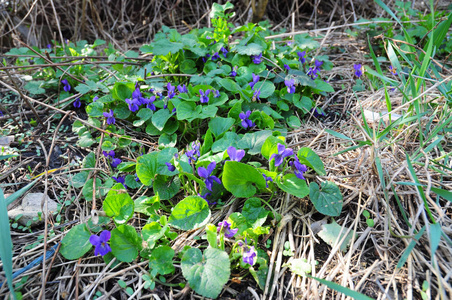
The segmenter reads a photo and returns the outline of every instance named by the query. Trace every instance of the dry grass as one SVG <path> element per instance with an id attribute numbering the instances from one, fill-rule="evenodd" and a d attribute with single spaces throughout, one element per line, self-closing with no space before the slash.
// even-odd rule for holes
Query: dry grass
<path id="1" fill-rule="evenodd" d="M 283 256 L 284 244 L 288 240 L 295 258 L 304 258 L 313 264 L 313 276 L 333 281 L 377 299 L 419 299 L 424 279 L 431 285 L 427 295 L 433 299 L 447 299 L 451 298 L 452 250 L 442 239 L 432 259 L 428 230 L 420 239 L 403 266 L 395 268 L 417 231 L 430 222 L 424 208 L 424 203 L 416 186 L 396 184 L 400 182 L 414 182 L 405 155 L 419 148 L 417 127 L 401 127 L 386 142 L 374 141 L 363 129 L 361 108 L 379 113 L 385 108 L 383 90 L 371 90 L 355 93 L 351 89 L 354 82 L 352 66 L 356 62 L 372 65 L 371 61 L 364 59 L 366 48 L 365 41 L 349 37 L 341 28 L 333 27 L 334 23 L 347 24 L 360 17 L 367 17 L 372 14 L 358 1 L 269 1 L 269 14 L 276 28 L 303 29 L 292 25 L 291 16 L 293 12 L 297 20 L 328 33 L 318 40 L 328 49 L 339 48 L 346 50 L 340 53 L 327 53 L 335 66 L 327 75 L 337 92 L 327 98 L 318 98 L 317 106 L 326 108 L 329 117 L 320 121 L 312 117 L 298 129 L 288 134 L 288 141 L 293 148 L 309 146 L 323 159 L 328 176 L 321 177 L 311 176 L 307 180 L 332 181 L 339 185 L 344 196 L 344 211 L 335 221 L 347 230 L 357 234 L 346 253 L 339 251 L 339 245 L 332 247 L 326 245 L 317 235 L 319 225 L 329 220 L 316 214 L 311 204 L 306 201 L 283 195 L 272 203 L 276 211 L 285 216 L 268 237 L 273 243 L 268 252 L 271 260 L 270 271 L 264 291 L 258 290 L 249 278 L 238 284 L 240 273 L 225 288 L 221 296 L 225 299 L 344 299 L 345 297 L 311 279 L 295 276 L 282 264 L 288 260 Z M 21 2 L 17 7 L 17 15 L 7 15 L 0 25 L 4 33 L 0 38 L 0 47 L 5 50 L 13 45 L 14 38 L 21 39 L 30 45 L 45 45 L 51 39 L 92 40 L 98 38 L 110 41 L 120 49 L 126 50 L 150 41 L 153 35 L 164 25 L 176 28 L 181 32 L 208 25 L 207 13 L 211 5 L 210 1 L 75 1 L 36 1 Z M 42 296 L 48 299 L 92 299 L 95 292 L 100 291 L 103 295 L 99 299 L 159 299 L 200 298 L 191 291 L 171 285 L 182 281 L 180 269 L 176 269 L 176 274 L 151 292 L 145 289 L 141 275 L 147 267 L 147 261 L 106 265 L 97 257 L 83 257 L 76 261 L 66 261 L 60 254 L 21 275 L 16 281 L 27 276 L 23 289 L 24 299 L 35 299 Z M 14 269 L 19 269 L 43 254 L 48 248 L 61 240 L 69 226 L 83 222 L 91 216 L 93 206 L 81 200 L 81 192 L 70 187 L 66 174 L 79 170 L 70 166 L 71 161 L 84 156 L 84 152 L 70 144 L 67 152 L 63 172 L 42 177 L 34 189 L 48 193 L 61 202 L 72 199 L 72 204 L 61 212 L 66 223 L 55 227 L 51 218 L 45 219 L 45 226 L 31 233 L 13 232 L 14 254 Z M 41 100 L 29 98 L 32 105 L 41 107 L 36 112 L 42 117 L 43 127 L 36 128 L 29 140 L 45 149 L 44 159 L 22 157 L 13 165 L 0 165 L 0 182 L 5 183 L 28 182 L 26 167 L 30 167 L 34 176 L 48 168 L 54 147 L 63 141 L 63 137 L 49 132 L 53 114 L 59 112 L 65 116 L 57 126 L 80 118 L 69 112 L 61 111 Z M 452 204 L 441 198 L 437 203 L 430 190 L 432 186 L 452 191 L 451 173 L 444 175 L 427 166 L 442 153 L 423 154 L 424 167 L 416 166 L 416 176 L 420 182 L 427 185 L 426 194 L 429 208 L 447 236 L 452 237 Z M 336 155 L 348 147 L 343 140 L 326 133 L 325 128 L 337 131 L 355 140 L 371 140 L 373 145 Z M 197 245 L 203 230 L 180 233 L 172 247 L 177 251 L 186 245 Z M 243 203 L 229 201 L 222 209 L 213 213 L 211 222 L 215 224 L 241 208 Z M 23 102 L 15 105 L 13 115 L 20 129 L 23 122 L 34 114 Z M 234 22 L 243 23 L 249 19 L 247 11 L 249 3 L 236 1 L 237 12 Z M 0 72 L 1 93 L 17 90 L 4 73 Z M 134 295 L 126 295 L 117 282 L 121 278 L 134 290 Z M 395 93 L 391 97 L 393 108 L 403 110 L 401 96 Z M 375 220 L 375 227 L 368 227 L 362 213 L 366 209 Z M 397 196 L 408 216 L 411 228 L 404 221 L 397 203 Z M 39 243 L 28 251 L 25 247 L 34 243 L 43 235 L 46 243 Z M 376 159 L 380 160 L 384 175 L 383 183 L 377 169 Z M 423 100 L 429 102 L 436 97 L 434 88 Z M 138 229 L 145 221 L 137 217 L 132 221 Z M 103 162 L 98 162 L 95 173 L 107 169 Z M 152 146 L 154 142 L 136 137 L 138 141 Z M 450 142 L 444 146 L 446 151 L 452 151 Z M 375 122 L 370 124 L 375 130 L 380 130 Z M 5 296 L 7 292 L 4 286 L 0 293 Z M 20 29 L 26 24 L 30 25 L 26 31 Z M 0 117 L 1 127 L 6 118 Z"/>

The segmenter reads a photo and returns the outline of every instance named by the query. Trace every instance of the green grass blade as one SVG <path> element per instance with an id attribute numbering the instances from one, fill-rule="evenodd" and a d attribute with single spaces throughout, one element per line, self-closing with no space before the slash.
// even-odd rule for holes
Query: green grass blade
<path id="1" fill-rule="evenodd" d="M 342 134 L 335 131 L 329 129 L 325 129 L 325 133 L 326 132 L 338 138 L 353 141 L 353 139 Z"/>
<path id="2" fill-rule="evenodd" d="M 412 226 L 408 219 L 407 215 L 404 208 L 401 203 L 399 198 L 395 190 L 393 185 L 391 185 L 391 188 L 395 198 L 400 211 L 404 220 L 407 225 L 411 228 Z"/>
<path id="3" fill-rule="evenodd" d="M 6 199 L 6 205 L 8 205 L 12 203 L 15 200 L 21 196 L 33 186 L 33 185 L 39 180 L 37 179 L 27 185 L 21 189 L 17 191 L 8 197 Z"/>
<path id="4" fill-rule="evenodd" d="M 423 234 L 426 228 L 424 225 L 421 230 L 416 234 L 414 239 L 413 239 L 405 250 L 400 259 L 396 267 L 398 269 L 402 268 L 409 256 L 411 252 L 414 248 L 416 244 L 420 238 Z"/>
<path id="5" fill-rule="evenodd" d="M 336 283 L 323 279 L 308 275 L 306 276 L 313 279 L 314 279 L 325 285 L 330 288 L 335 290 L 345 295 L 353 298 L 359 300 L 373 300 L 373 299 L 363 294 L 358 292 L 342 286 Z"/>
<path id="6" fill-rule="evenodd" d="M 16 300 L 16 296 L 14 290 L 13 283 L 12 270 L 13 272 L 12 263 L 12 242 L 11 237 L 9 220 L 7 210 L 7 206 L 5 198 L 2 189 L 0 189 L 0 242 L 0 257 L 2 261 L 5 274 L 10 292 Z"/>
<path id="7" fill-rule="evenodd" d="M 433 192 L 447 200 L 447 201 L 452 202 L 452 192 L 448 191 L 438 188 L 431 188 L 431 192 L 432 190 Z"/>
<path id="8" fill-rule="evenodd" d="M 442 226 L 438 223 L 434 224 L 430 224 L 430 239 L 431 255 L 432 261 L 434 260 L 434 256 L 439 245 L 441 238 L 442 231 L 441 227 Z"/>
<path id="9" fill-rule="evenodd" d="M 452 24 L 452 13 L 451 13 L 446 20 L 442 21 L 434 31 L 434 45 L 437 49 L 438 48 L 442 45 L 446 37 L 447 33 L 450 28 Z"/>

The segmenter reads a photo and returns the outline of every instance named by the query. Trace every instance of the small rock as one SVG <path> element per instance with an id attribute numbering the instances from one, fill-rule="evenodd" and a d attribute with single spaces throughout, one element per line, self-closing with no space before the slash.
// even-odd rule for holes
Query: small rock
<path id="1" fill-rule="evenodd" d="M 13 209 L 8 211 L 8 215 L 10 219 L 15 219 L 18 215 L 22 215 L 18 221 L 21 225 L 25 226 L 31 219 L 31 226 L 37 225 L 43 222 L 43 220 L 34 220 L 32 219 L 38 216 L 38 212 L 42 212 L 41 207 L 41 203 L 44 196 L 47 198 L 48 208 L 49 214 L 57 210 L 57 202 L 44 195 L 43 193 L 29 193 L 22 199 L 22 203 Z M 45 202 L 43 208 L 45 210 Z"/>

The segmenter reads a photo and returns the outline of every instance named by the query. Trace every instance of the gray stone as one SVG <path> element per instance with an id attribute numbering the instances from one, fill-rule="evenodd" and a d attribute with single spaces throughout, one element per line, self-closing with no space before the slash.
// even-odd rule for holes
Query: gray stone
<path id="1" fill-rule="evenodd" d="M 15 219 L 18 215 L 22 215 L 18 221 L 21 225 L 25 226 L 31 219 L 31 226 L 37 225 L 43 222 L 42 220 L 33 220 L 33 218 L 38 217 L 38 212 L 42 212 L 41 207 L 41 203 L 43 199 L 44 193 L 28 193 L 22 200 L 21 204 L 12 209 L 8 211 L 8 215 L 10 219 Z M 47 196 L 45 196 L 47 199 L 49 215 L 53 212 L 57 211 L 57 202 L 51 199 Z M 45 203 L 44 201 L 43 209 L 45 210 Z"/>

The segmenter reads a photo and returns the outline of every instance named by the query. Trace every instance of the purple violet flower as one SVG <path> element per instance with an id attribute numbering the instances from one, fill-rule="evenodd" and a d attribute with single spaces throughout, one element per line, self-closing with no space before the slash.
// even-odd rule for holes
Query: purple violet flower
<path id="1" fill-rule="evenodd" d="M 289 79 L 291 80 L 285 80 L 284 82 L 287 88 L 287 92 L 291 94 L 295 93 L 294 79 Z"/>
<path id="2" fill-rule="evenodd" d="M 64 91 L 69 92 L 71 89 L 71 87 L 69 83 L 66 79 L 62 79 L 64 80 L 61 80 L 61 83 L 65 86 L 63 87 Z"/>
<path id="3" fill-rule="evenodd" d="M 284 64 L 284 68 L 288 71 L 291 69 L 289 65 L 288 64 Z"/>
<path id="4" fill-rule="evenodd" d="M 306 56 L 306 51 L 301 51 L 303 52 L 297 52 L 297 54 L 301 63 L 304 64 L 306 61 L 305 54 Z"/>
<path id="5" fill-rule="evenodd" d="M 260 96 L 259 98 L 261 91 L 259 90 L 255 90 L 253 94 L 253 99 L 256 100 L 256 99 L 260 101 Z"/>
<path id="6" fill-rule="evenodd" d="M 389 67 L 389 71 L 394 75 L 398 75 L 397 71 L 392 65 L 390 66 Z"/>
<path id="7" fill-rule="evenodd" d="M 122 160 L 119 158 L 113 158 L 111 164 L 112 168 L 116 168 L 121 162 L 122 164 Z"/>
<path id="8" fill-rule="evenodd" d="M 243 150 L 237 150 L 235 147 L 231 146 L 227 148 L 227 152 L 231 161 L 235 161 L 240 162 L 241 160 L 245 155 L 245 151 Z"/>
<path id="9" fill-rule="evenodd" d="M 97 96 L 93 97 L 93 102 L 95 102 L 100 98 L 96 95 Z"/>
<path id="10" fill-rule="evenodd" d="M 260 78 L 259 75 L 254 75 L 256 74 L 252 73 L 252 80 L 249 84 L 252 90 L 253 89 L 254 89 L 255 84 L 259 81 Z"/>
<path id="11" fill-rule="evenodd" d="M 239 115 L 240 119 L 242 120 L 241 124 L 244 129 L 247 129 L 252 127 L 255 126 L 255 123 L 250 120 L 249 121 L 250 114 L 251 116 L 251 111 L 249 110 L 245 112 L 247 113 L 241 112 Z"/>
<path id="12" fill-rule="evenodd" d="M 278 152 L 277 154 L 275 153 L 271 155 L 270 160 L 271 161 L 274 157 L 275 161 L 275 166 L 277 167 L 282 164 L 284 158 L 293 155 L 293 151 L 291 148 L 287 148 L 282 144 L 278 144 L 277 146 Z"/>
<path id="13" fill-rule="evenodd" d="M 273 180 L 269 175 L 268 177 L 264 174 L 262 174 L 264 178 L 266 181 L 266 187 L 268 188 L 269 187 L 268 182 L 271 182 L 269 181 L 273 182 Z"/>
<path id="14" fill-rule="evenodd" d="M 254 248 L 254 246 L 251 246 L 247 252 L 243 252 L 242 258 L 243 256 L 243 262 L 248 264 L 253 265 L 254 263 L 254 259 L 257 255 L 257 253 Z"/>
<path id="15" fill-rule="evenodd" d="M 354 67 L 355 73 L 354 73 L 359 79 L 362 75 L 362 70 L 361 72 L 362 65 L 360 64 L 354 64 L 353 69 Z"/>
<path id="16" fill-rule="evenodd" d="M 125 99 L 125 101 L 128 105 L 129 109 L 131 112 L 135 112 L 138 111 L 139 107 L 140 103 L 141 104 L 137 98 L 134 98 L 130 99 Z"/>
<path id="17" fill-rule="evenodd" d="M 212 61 L 215 61 L 219 59 L 220 57 L 218 52 L 217 52 L 213 54 L 211 58 Z"/>
<path id="18" fill-rule="evenodd" d="M 225 47 L 221 47 L 220 51 L 221 51 L 225 58 L 226 58 L 226 56 L 228 52 L 228 51 Z"/>
<path id="19" fill-rule="evenodd" d="M 237 69 L 237 66 L 234 66 L 230 74 L 231 77 L 233 77 L 237 76 L 237 71 L 236 73 Z"/>
<path id="20" fill-rule="evenodd" d="M 80 98 L 76 98 L 74 102 L 73 101 L 73 105 L 75 108 L 79 108 L 81 107 L 81 103 Z"/>
<path id="21" fill-rule="evenodd" d="M 120 176 L 116 177 L 112 176 L 112 180 L 113 179 L 118 183 L 124 184 L 123 185 L 126 189 L 127 187 L 125 181 L 125 176 Z"/>
<path id="22" fill-rule="evenodd" d="M 175 166 L 168 162 L 165 162 L 165 164 L 166 164 L 169 171 L 171 172 L 175 171 L 176 167 L 175 169 Z"/>
<path id="23" fill-rule="evenodd" d="M 221 95 L 219 90 L 215 90 L 214 94 L 214 98 L 219 98 Z"/>
<path id="24" fill-rule="evenodd" d="M 295 171 L 294 172 L 297 178 L 304 180 L 305 180 L 303 173 L 307 171 L 307 166 L 303 164 L 301 164 L 297 156 L 295 154 L 295 160 L 289 162 L 289 165 L 295 167 Z"/>
<path id="25" fill-rule="evenodd" d="M 252 60 L 254 64 L 260 64 L 262 61 L 262 53 L 258 54 L 260 55 L 256 55 L 252 56 Z"/>
<path id="26" fill-rule="evenodd" d="M 188 93 L 188 90 L 185 84 L 181 85 L 178 85 L 177 88 L 180 93 Z"/>
<path id="27" fill-rule="evenodd" d="M 146 99 L 147 100 L 145 104 L 147 105 L 145 106 L 153 111 L 156 111 L 156 108 L 153 102 L 157 99 L 156 98 L 155 96 L 151 96 L 150 98 Z"/>
<path id="28" fill-rule="evenodd" d="M 110 109 L 110 112 L 103 112 L 103 116 L 107 118 L 107 124 L 111 125 L 116 123 L 115 122 L 114 113 L 112 109 Z"/>
<path id="29" fill-rule="evenodd" d="M 202 57 L 203 62 L 205 63 L 208 59 L 209 57 L 210 59 L 210 54 L 206 54 L 206 56 L 204 57 Z"/>
<path id="30" fill-rule="evenodd" d="M 211 175 L 216 166 L 216 162 L 213 161 L 208 165 L 207 169 L 203 167 L 199 167 L 198 170 L 198 175 L 203 178 L 205 179 L 206 188 L 210 191 L 212 191 L 212 189 L 213 181 L 214 181 L 221 185 L 221 181 L 215 176 Z"/>
<path id="31" fill-rule="evenodd" d="M 208 94 L 209 94 L 211 90 L 209 89 L 205 91 L 205 92 L 200 89 L 199 91 L 200 95 L 200 102 L 203 103 L 208 103 L 209 99 Z"/>
<path id="32" fill-rule="evenodd" d="M 167 87 L 168 94 L 168 98 L 171 99 L 175 96 L 175 88 L 177 87 L 173 86 L 172 86 L 170 82 L 168 82 Z"/>
<path id="33" fill-rule="evenodd" d="M 217 231 L 218 233 L 223 232 L 226 238 L 231 238 L 238 232 L 238 228 L 232 229 L 230 228 L 231 224 L 226 221 L 224 221 L 218 223 Z"/>
<path id="34" fill-rule="evenodd" d="M 100 236 L 95 235 L 91 235 L 89 239 L 90 243 L 95 247 L 94 254 L 95 256 L 99 255 L 103 256 L 112 251 L 109 245 L 108 244 L 109 238 L 110 240 L 111 235 L 110 231 L 106 230 L 105 230 L 100 233 Z"/>
<path id="35" fill-rule="evenodd" d="M 115 154 L 114 150 L 110 150 L 109 152 L 103 151 L 102 152 L 104 156 L 108 159 L 110 157 L 112 160 L 115 156 Z"/>

